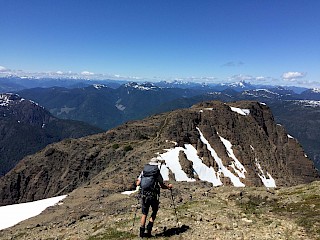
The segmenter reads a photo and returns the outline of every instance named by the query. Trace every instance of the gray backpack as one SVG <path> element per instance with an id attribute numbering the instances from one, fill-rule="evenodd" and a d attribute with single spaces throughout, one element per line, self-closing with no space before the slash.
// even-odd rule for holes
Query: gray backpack
<path id="1" fill-rule="evenodd" d="M 141 177 L 140 188 L 141 186 L 142 193 L 151 192 L 158 192 L 159 190 L 158 177 L 160 173 L 160 171 L 157 165 L 150 165 L 148 164 L 144 166 L 143 173 Z"/>

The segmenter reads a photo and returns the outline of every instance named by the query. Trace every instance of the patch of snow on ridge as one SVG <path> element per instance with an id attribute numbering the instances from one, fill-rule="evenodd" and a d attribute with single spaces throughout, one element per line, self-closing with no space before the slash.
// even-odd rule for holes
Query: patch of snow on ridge
<path id="1" fill-rule="evenodd" d="M 230 107 L 232 111 L 233 111 L 241 115 L 245 116 L 250 114 L 250 110 L 248 109 L 242 109 L 234 107 Z"/>
<path id="2" fill-rule="evenodd" d="M 261 167 L 261 166 L 257 160 L 258 159 L 254 159 L 256 160 L 256 165 L 259 170 L 261 174 L 258 173 L 258 175 L 263 183 L 265 187 L 269 187 L 273 188 L 276 187 L 275 181 L 272 177 L 267 171 L 267 173 L 268 179 L 265 175 Z"/>
<path id="3" fill-rule="evenodd" d="M 241 182 L 239 178 L 233 174 L 230 170 L 223 165 L 222 161 L 218 156 L 214 149 L 213 149 L 208 141 L 204 136 L 198 127 L 197 126 L 197 130 L 198 130 L 200 134 L 200 138 L 202 142 L 206 145 L 208 150 L 210 151 L 212 156 L 215 160 L 219 167 L 219 172 L 223 173 L 225 177 L 231 178 L 230 179 L 234 186 L 239 187 L 244 187 L 245 185 Z"/>
<path id="4" fill-rule="evenodd" d="M 314 88 L 313 87 L 312 92 L 316 93 L 320 93 L 320 88 Z"/>
<path id="5" fill-rule="evenodd" d="M 238 160 L 234 154 L 233 149 L 232 151 L 232 146 L 231 142 L 226 139 L 222 137 L 218 134 L 218 135 L 220 138 L 220 139 L 224 145 L 227 151 L 228 156 L 232 158 L 235 161 L 230 165 L 238 175 L 239 177 L 244 178 L 245 178 L 245 174 L 246 170 L 239 160 Z"/>
<path id="6" fill-rule="evenodd" d="M 64 199 L 67 195 L 62 195 L 64 196 L 60 196 L 41 200 L 30 202 L 11 205 L 4 206 L 0 207 L 0 230 L 13 226 L 18 223 L 22 221 L 40 214 L 40 213 L 48 207 L 49 207 L 59 203 L 58 202 Z"/>
<path id="7" fill-rule="evenodd" d="M 287 134 L 288 138 L 294 139 L 294 137 L 288 134 L 288 136 Z"/>
<path id="8" fill-rule="evenodd" d="M 164 159 L 166 164 L 166 165 L 161 167 L 161 173 L 164 179 L 165 180 L 169 180 L 169 169 L 171 170 L 175 177 L 176 181 L 185 181 L 189 182 L 196 181 L 195 179 L 189 178 L 185 172 L 182 169 L 181 165 L 179 161 L 179 153 L 180 151 L 184 151 L 184 148 L 180 147 L 176 147 L 172 149 L 168 149 L 166 153 L 161 154 L 159 159 Z"/>
<path id="9" fill-rule="evenodd" d="M 130 82 L 130 83 L 125 84 L 125 87 L 129 87 L 134 88 L 139 90 L 148 91 L 157 89 L 159 87 L 157 87 L 150 83 L 145 83 L 139 84 L 134 82 Z"/>
<path id="10" fill-rule="evenodd" d="M 320 101 L 312 100 L 297 100 L 296 102 L 303 104 L 303 106 L 308 107 L 319 107 L 320 105 Z"/>
<path id="11" fill-rule="evenodd" d="M 105 88 L 108 87 L 102 84 L 93 84 L 93 87 L 99 90 L 102 88 Z"/>
<path id="12" fill-rule="evenodd" d="M 137 186 L 135 190 L 132 190 L 121 192 L 121 194 L 128 195 L 130 195 L 139 191 L 140 187 L 141 186 Z"/>
<path id="13" fill-rule="evenodd" d="M 193 168 L 196 174 L 198 175 L 199 179 L 204 181 L 211 182 L 214 186 L 218 186 L 222 185 L 222 183 L 219 177 L 220 174 L 215 172 L 216 171 L 212 168 L 214 167 L 209 167 L 205 165 L 197 154 L 197 150 L 190 144 L 185 144 L 185 152 L 187 156 L 188 159 L 193 162 Z"/>
<path id="14" fill-rule="evenodd" d="M 10 96 L 12 95 L 4 94 L 0 94 L 0 106 L 8 106 L 10 102 L 12 102 L 14 101 L 10 99 Z"/>
<path id="15" fill-rule="evenodd" d="M 158 160 L 165 160 L 165 165 L 162 165 L 160 170 L 164 180 L 169 180 L 169 169 L 174 173 L 176 181 L 195 181 L 195 179 L 188 178 L 181 168 L 179 161 L 179 152 L 182 151 L 186 154 L 187 159 L 193 163 L 193 168 L 194 172 L 198 175 L 199 179 L 205 181 L 212 183 L 214 186 L 218 186 L 223 185 L 219 177 L 219 173 L 216 173 L 214 169 L 205 165 L 197 154 L 197 150 L 190 144 L 185 144 L 185 148 L 180 147 L 176 147 L 172 149 L 167 149 L 167 153 L 159 154 Z"/>

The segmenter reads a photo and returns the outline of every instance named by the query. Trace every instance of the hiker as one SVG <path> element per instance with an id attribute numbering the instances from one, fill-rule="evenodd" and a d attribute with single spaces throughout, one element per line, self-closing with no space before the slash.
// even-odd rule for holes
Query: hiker
<path id="1" fill-rule="evenodd" d="M 160 187 L 164 189 L 170 189 L 174 186 L 171 184 L 166 184 L 163 182 L 163 178 L 160 172 L 159 165 L 159 160 L 156 158 L 152 158 L 149 163 L 145 165 L 143 170 L 137 180 L 137 186 L 140 186 L 142 213 L 140 231 L 140 237 L 151 237 L 151 233 L 153 225 L 159 206 Z M 147 226 L 147 233 L 145 236 L 145 229 L 146 219 L 149 211 L 150 205 L 152 209 L 152 213 Z"/>

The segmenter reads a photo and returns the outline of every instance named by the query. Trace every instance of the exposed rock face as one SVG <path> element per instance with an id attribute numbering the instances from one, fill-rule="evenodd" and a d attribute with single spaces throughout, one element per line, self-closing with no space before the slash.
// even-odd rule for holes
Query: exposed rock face
<path id="1" fill-rule="evenodd" d="M 264 181 L 275 181 L 276 186 L 287 186 L 310 182 L 319 178 L 318 174 L 311 160 L 306 157 L 299 143 L 288 135 L 283 127 L 274 123 L 272 114 L 267 106 L 256 102 L 238 102 L 225 104 L 220 102 L 205 102 L 188 109 L 179 110 L 164 114 L 158 115 L 142 120 L 128 123 L 104 133 L 75 140 L 66 140 L 56 144 L 52 144 L 36 154 L 25 158 L 19 165 L 0 180 L 0 200 L 2 205 L 17 202 L 29 201 L 68 193 L 74 189 L 88 182 L 103 182 L 110 192 L 125 189 L 139 174 L 143 166 L 151 157 L 159 156 L 175 148 L 179 150 L 177 157 L 183 171 L 191 178 L 197 178 L 194 174 L 195 162 L 191 163 L 191 159 L 187 149 L 195 149 L 197 155 L 207 167 L 214 169 L 215 177 L 224 185 L 235 185 L 233 178 L 246 186 L 267 186 Z M 172 167 L 169 171 L 169 177 L 174 175 L 175 180 L 179 180 L 179 176 Z M 233 177 L 228 176 L 226 172 L 230 173 Z M 175 159 L 165 159 L 170 161 Z"/>

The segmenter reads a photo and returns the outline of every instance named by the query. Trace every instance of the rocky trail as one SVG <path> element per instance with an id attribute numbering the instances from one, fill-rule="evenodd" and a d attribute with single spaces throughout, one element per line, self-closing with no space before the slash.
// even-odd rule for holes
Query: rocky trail
<path id="1" fill-rule="evenodd" d="M 170 191 L 162 190 L 160 207 L 153 231 L 154 239 L 221 239 L 302 239 L 320 239 L 320 182 L 312 182 L 314 183 L 287 188 L 269 189 L 262 187 L 252 187 L 238 188 L 225 186 L 213 188 L 208 184 L 202 183 L 176 183 L 173 191 L 174 203 L 173 207 Z M 137 203 L 137 199 L 135 194 L 129 196 L 117 193 L 107 193 L 102 183 L 91 183 L 71 193 L 61 204 L 48 208 L 40 215 L 25 221 L 13 227 L 0 232 L 0 239 L 85 239 L 89 240 L 106 239 L 137 239 L 141 210 L 137 209 L 135 221 L 134 219 Z M 175 213 L 174 206 L 176 207 L 177 216 Z"/>

